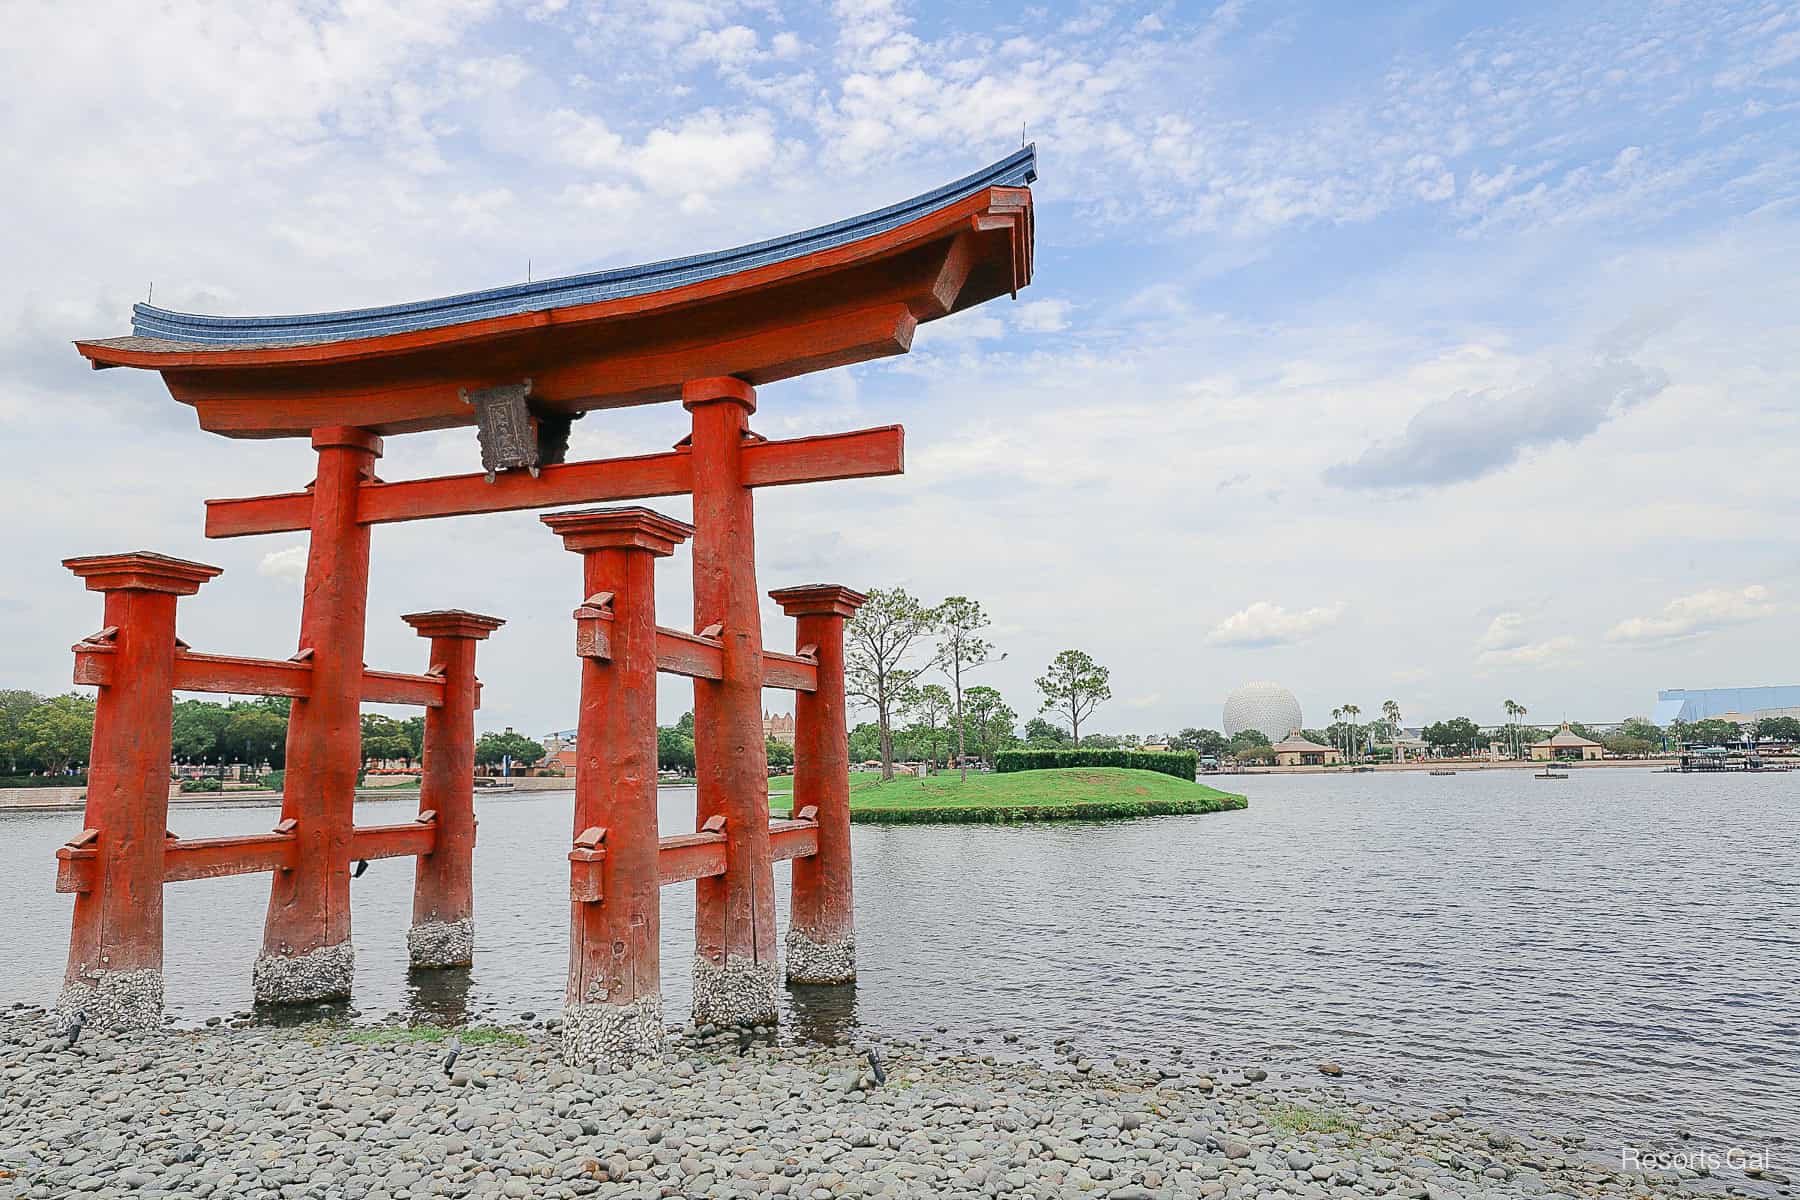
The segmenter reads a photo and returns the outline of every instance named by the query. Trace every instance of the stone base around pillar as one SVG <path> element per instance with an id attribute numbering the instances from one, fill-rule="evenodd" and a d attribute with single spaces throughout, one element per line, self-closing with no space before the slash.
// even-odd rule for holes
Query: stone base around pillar
<path id="1" fill-rule="evenodd" d="M 599 1072 L 622 1070 L 642 1061 L 660 1057 L 663 1040 L 663 1011 L 660 995 L 648 995 L 628 1004 L 612 1004 L 602 1001 L 564 1006 L 563 1060 L 566 1065 Z"/>
<path id="2" fill-rule="evenodd" d="M 472 919 L 467 918 L 457 921 L 431 921 L 412 926 L 406 933 L 410 966 L 417 968 L 440 968 L 463 967 L 472 965 L 474 934 Z"/>
<path id="3" fill-rule="evenodd" d="M 694 1024 L 733 1027 L 772 1025 L 777 1022 L 778 970 L 775 962 L 756 964 L 745 958 L 730 958 L 722 967 L 701 956 L 697 956 L 694 963 L 692 1011 Z"/>
<path id="4" fill-rule="evenodd" d="M 66 1032 L 79 1012 L 84 1027 L 101 1031 L 118 1031 L 159 1028 L 162 1024 L 164 993 L 163 973 L 154 967 L 131 971 L 85 970 L 76 982 L 66 984 L 49 1016 L 49 1027 L 56 1032 Z"/>
<path id="5" fill-rule="evenodd" d="M 808 984 L 836 984 L 854 982 L 856 977 L 854 932 L 834 941 L 820 942 L 799 929 L 790 927 L 786 941 L 786 976 L 789 983 Z"/>
<path id="6" fill-rule="evenodd" d="M 294 956 L 262 955 L 255 962 L 253 972 L 253 994 L 256 1003 L 270 1005 L 298 1004 L 348 998 L 351 994 L 354 975 L 354 951 L 352 943 L 347 941 Z"/>

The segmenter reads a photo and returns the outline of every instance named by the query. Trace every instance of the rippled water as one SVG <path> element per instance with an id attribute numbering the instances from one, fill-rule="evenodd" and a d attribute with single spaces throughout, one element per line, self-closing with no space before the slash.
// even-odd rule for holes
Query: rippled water
<path id="1" fill-rule="evenodd" d="M 1522 772 L 1240 777 L 1227 783 L 1252 795 L 1247 812 L 1126 822 L 1015 827 L 855 827 L 860 984 L 787 993 L 786 1029 L 797 1036 L 918 1034 L 945 1025 L 955 1037 L 1071 1036 L 1096 1052 L 1193 1053 L 1304 1071 L 1326 1057 L 1343 1063 L 1349 1084 L 1424 1105 L 1458 1104 L 1500 1124 L 1584 1132 L 1601 1143 L 1653 1144 L 1688 1129 L 1700 1144 L 1760 1146 L 1800 1142 L 1800 776 L 1684 776 L 1608 768 L 1541 782 Z M 411 863 L 379 861 L 354 886 L 358 1007 L 434 1019 L 502 1019 L 559 1007 L 565 959 L 569 794 L 483 798 L 476 866 L 478 965 L 471 971 L 406 975 Z M 245 1008 L 267 892 L 263 877 L 172 884 L 167 897 L 168 1007 L 184 1022 Z M 14 918 L 0 969 L 0 1002 L 54 996 L 63 966 L 70 899 L 51 892 L 53 848 L 76 827 L 76 814 L 0 814 L 0 909 Z M 665 999 L 671 1018 L 687 1011 L 693 888 L 664 889 Z M 273 809 L 177 809 L 171 824 L 189 836 L 268 829 Z M 670 790 L 661 798 L 664 832 L 691 829 L 692 792 Z M 362 822 L 397 820 L 395 803 L 361 805 Z"/>

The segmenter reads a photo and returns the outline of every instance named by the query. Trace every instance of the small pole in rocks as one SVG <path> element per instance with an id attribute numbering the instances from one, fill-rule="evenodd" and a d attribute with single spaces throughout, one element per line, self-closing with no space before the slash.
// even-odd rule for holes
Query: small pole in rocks
<path id="1" fill-rule="evenodd" d="M 877 1086 L 885 1085 L 887 1078 L 886 1073 L 877 1049 L 872 1046 L 862 1050 L 862 1055 L 869 1063 L 872 1075 Z"/>
<path id="2" fill-rule="evenodd" d="M 86 1022 L 87 1016 L 85 1010 L 77 1010 L 69 1019 L 64 1030 L 67 1039 L 63 1047 L 64 1052 L 73 1049 Z"/>
<path id="3" fill-rule="evenodd" d="M 459 1035 L 452 1034 L 446 1041 L 447 1052 L 443 1061 L 443 1071 L 447 1079 L 452 1076 L 453 1068 L 460 1054 L 462 1047 Z"/>

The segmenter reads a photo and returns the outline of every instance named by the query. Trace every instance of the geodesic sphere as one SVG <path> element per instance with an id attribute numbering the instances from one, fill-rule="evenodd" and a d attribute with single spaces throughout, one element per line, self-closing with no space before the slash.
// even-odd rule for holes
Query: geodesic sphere
<path id="1" fill-rule="evenodd" d="M 1224 702 L 1223 731 L 1228 738 L 1248 729 L 1258 730 L 1272 743 L 1279 742 L 1292 732 L 1302 728 L 1302 710 L 1294 694 L 1286 688 L 1271 682 L 1253 682 L 1234 690 Z"/>

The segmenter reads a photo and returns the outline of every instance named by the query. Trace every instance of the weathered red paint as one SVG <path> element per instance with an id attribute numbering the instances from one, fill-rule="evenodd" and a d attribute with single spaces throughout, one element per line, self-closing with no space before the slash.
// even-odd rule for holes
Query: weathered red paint
<path id="1" fill-rule="evenodd" d="M 659 840 L 659 880 L 664 885 L 724 876 L 727 867 L 726 836 L 723 832 L 698 831 L 690 834 L 670 835 Z"/>
<path id="2" fill-rule="evenodd" d="M 98 835 L 82 841 L 94 852 L 90 889 L 76 894 L 66 981 L 75 985 L 92 972 L 162 969 L 162 890 L 167 827 L 176 600 L 222 572 L 215 567 L 142 552 L 67 559 L 63 564 L 95 591 L 104 593 L 104 626 L 109 627 L 115 675 L 97 694 L 84 825 Z"/>
<path id="3" fill-rule="evenodd" d="M 435 855 L 440 831 L 434 821 L 416 821 L 408 823 L 353 828 L 348 862 L 399 857 L 420 857 L 421 861 Z"/>
<path id="4" fill-rule="evenodd" d="M 604 848 L 579 844 L 572 850 L 570 964 L 565 993 L 568 1006 L 598 1003 L 626 1006 L 660 991 L 660 913 L 657 816 L 656 641 L 653 564 L 693 534 L 693 526 L 635 507 L 546 515 L 541 520 L 562 538 L 566 548 L 583 555 L 583 600 L 598 606 L 603 596 L 610 616 L 609 658 L 583 657 L 578 726 L 574 834 L 600 829 Z M 599 903 L 578 898 L 593 893 L 591 863 L 599 866 Z"/>
<path id="5" fill-rule="evenodd" d="M 706 878 L 697 884 L 696 953 L 720 968 L 735 957 L 770 966 L 778 961 L 768 829 L 767 764 L 761 705 L 763 650 L 755 570 L 752 492 L 745 484 L 742 462 L 748 417 L 756 408 L 755 389 L 735 378 L 694 380 L 683 388 L 682 403 L 691 412 L 695 533 L 693 560 L 695 629 L 721 625 L 721 679 L 695 681 L 695 743 L 698 826 L 716 814 L 727 819 L 727 870 L 724 879 Z"/>
<path id="6" fill-rule="evenodd" d="M 175 691 L 238 695 L 256 695 L 300 698 L 310 695 L 312 683 L 311 661 L 271 660 L 190 652 L 177 647 L 172 678 Z M 377 703 L 412 704 L 430 708 L 443 704 L 443 681 L 435 676 L 365 669 L 362 674 L 361 699 Z M 84 643 L 76 645 L 75 683 L 102 686 L 111 682 L 117 667 L 111 644 Z"/>
<path id="7" fill-rule="evenodd" d="M 490 484 L 482 473 L 389 482 L 367 482 L 359 489 L 358 520 L 367 525 L 575 504 L 593 504 L 690 494 L 692 457 L 685 449 L 657 454 L 545 466 L 536 477 L 524 472 L 503 473 Z M 902 474 L 904 464 L 904 431 L 897 425 L 858 431 L 759 443 L 744 447 L 744 470 L 748 486 L 763 487 Z M 312 496 L 308 491 L 256 497 L 207 500 L 206 536 L 220 538 L 308 529 Z"/>
<path id="8" fill-rule="evenodd" d="M 419 812 L 434 813 L 435 840 L 430 853 L 417 859 L 412 925 L 455 922 L 473 919 L 473 852 L 477 833 L 473 799 L 474 717 L 477 702 L 476 645 L 505 623 L 502 619 L 459 610 L 406 614 L 402 619 L 430 641 L 430 672 L 441 679 L 443 704 L 425 711 Z"/>
<path id="9" fill-rule="evenodd" d="M 382 451 L 381 439 L 358 428 L 317 429 L 312 436 L 318 459 L 311 515 L 311 531 L 299 641 L 302 652 L 311 650 L 312 694 L 293 701 L 289 722 L 282 816 L 298 820 L 295 869 L 274 873 L 265 927 L 263 955 L 290 958 L 350 940 L 349 873 L 355 783 L 360 763 L 360 718 L 370 541 L 369 527 L 355 520 L 358 489 Z"/>
<path id="10" fill-rule="evenodd" d="M 820 945 L 836 944 L 854 936 L 854 915 L 851 861 L 844 647 L 845 623 L 865 601 L 865 595 L 839 585 L 812 585 L 774 590 L 770 594 L 787 615 L 796 618 L 796 644 L 813 647 L 817 665 L 815 690 L 797 693 L 795 704 L 795 764 L 793 803 L 796 814 L 809 807 L 816 809 L 818 854 L 795 860 L 792 868 L 790 925 Z"/>
<path id="11" fill-rule="evenodd" d="M 169 883 L 292 870 L 297 863 L 299 841 L 292 832 L 278 832 L 191 839 L 167 838 L 162 853 L 164 884 Z M 440 833 L 434 821 L 420 820 L 405 824 L 358 827 L 352 833 L 349 861 L 432 855 Z M 99 852 L 96 847 L 69 844 L 57 849 L 59 869 L 56 891 L 75 893 L 94 891 L 98 883 Z"/>
<path id="12" fill-rule="evenodd" d="M 165 850 L 164 883 L 226 877 L 235 875 L 292 869 L 298 848 L 297 838 L 293 834 L 271 833 L 208 838 L 171 840 Z"/>
<path id="13" fill-rule="evenodd" d="M 804 860 L 816 856 L 818 849 L 818 824 L 816 820 L 775 820 L 770 823 L 771 857 L 772 861 Z"/>

